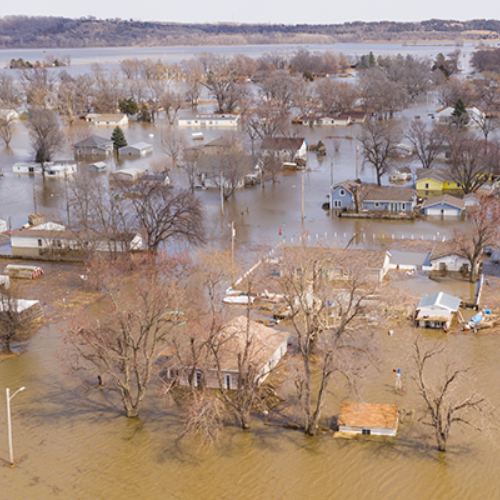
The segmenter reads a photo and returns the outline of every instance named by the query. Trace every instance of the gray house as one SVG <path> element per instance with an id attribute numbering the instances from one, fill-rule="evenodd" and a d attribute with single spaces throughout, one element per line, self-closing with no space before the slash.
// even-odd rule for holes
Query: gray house
<path id="1" fill-rule="evenodd" d="M 96 156 L 108 156 L 112 155 L 113 151 L 113 142 L 109 139 L 96 135 L 94 135 L 77 143 L 73 144 L 73 149 L 75 156 L 85 156 L 89 155 Z"/>
<path id="2" fill-rule="evenodd" d="M 416 192 L 410 188 L 406 188 L 383 186 L 373 186 L 366 189 L 362 197 L 361 210 L 366 211 L 379 211 L 402 212 L 412 213 L 416 204 Z"/>
<path id="3" fill-rule="evenodd" d="M 347 180 L 342 182 L 334 184 L 331 187 L 329 197 L 330 198 L 329 203 L 330 209 L 337 210 L 347 209 L 352 210 L 356 210 L 356 194 L 361 185 L 353 181 Z"/>
<path id="4" fill-rule="evenodd" d="M 417 305 L 415 319 L 418 326 L 429 328 L 443 328 L 448 329 L 454 316 L 459 310 L 461 303 L 460 299 L 442 292 L 422 298 Z"/>

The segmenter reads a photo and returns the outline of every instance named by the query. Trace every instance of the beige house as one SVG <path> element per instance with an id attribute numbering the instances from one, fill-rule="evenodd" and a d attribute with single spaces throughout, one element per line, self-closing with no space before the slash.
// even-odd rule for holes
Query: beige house
<path id="1" fill-rule="evenodd" d="M 120 127 L 128 125 L 129 121 L 126 114 L 104 114 L 90 113 L 85 116 L 86 121 L 91 123 L 97 126 L 114 126 L 112 127 L 120 126 Z"/>
<path id="2" fill-rule="evenodd" d="M 223 327 L 219 333 L 216 340 L 219 351 L 218 361 L 220 365 L 220 374 L 225 389 L 238 389 L 239 380 L 238 357 L 243 354 L 249 340 L 248 353 L 249 362 L 256 374 L 256 380 L 259 384 L 264 381 L 270 372 L 286 354 L 287 350 L 288 332 L 279 331 L 251 320 L 247 322 L 246 316 L 240 316 L 235 318 Z M 180 385 L 185 386 L 189 385 L 189 378 L 193 377 L 194 386 L 203 386 L 214 389 L 221 388 L 216 361 L 211 351 L 207 349 L 198 365 L 194 367 L 189 344 L 176 349 L 168 348 L 159 355 L 158 362 L 163 368 L 162 372 L 164 377 L 169 380 L 174 380 Z"/>

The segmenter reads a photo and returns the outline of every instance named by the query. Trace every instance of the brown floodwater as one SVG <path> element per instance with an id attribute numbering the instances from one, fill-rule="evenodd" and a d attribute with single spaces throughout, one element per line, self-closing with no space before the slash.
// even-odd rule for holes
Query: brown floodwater
<path id="1" fill-rule="evenodd" d="M 439 456 L 427 429 L 416 421 L 403 420 L 396 438 L 365 437 L 351 440 L 335 439 L 329 433 L 311 439 L 296 431 L 265 425 L 257 417 L 250 433 L 227 427 L 219 445 L 209 450 L 198 450 L 191 444 L 177 441 L 180 430 L 175 408 L 154 390 L 150 392 L 140 419 L 128 420 L 121 415 L 113 397 L 105 391 L 91 391 L 84 397 L 74 378 L 67 373 L 58 354 L 63 348 L 58 325 L 47 325 L 34 335 L 26 354 L 0 363 L 0 459 L 8 458 L 4 389 L 27 387 L 12 400 L 15 457 L 23 459 L 17 468 L 0 467 L 0 498 L 8 500 L 53 498 L 92 499 L 241 499 L 302 498 L 368 499 L 498 499 L 499 477 L 499 431 L 478 434 L 470 430 L 451 434 L 447 456 Z M 409 375 L 408 346 L 413 331 L 397 329 L 393 336 L 378 335 L 378 363 L 370 368 L 360 387 L 359 398 L 367 402 L 394 403 L 407 410 L 418 408 L 418 401 Z M 500 348 L 500 336 L 455 335 L 446 338 L 450 354 L 464 364 L 474 366 L 479 389 L 495 407 L 500 403 L 497 354 Z M 325 415 L 328 419 L 334 415 L 341 400 L 353 398 L 340 383 L 333 385 Z M 397 396 L 393 389 L 395 368 L 402 368 L 405 393 Z M 441 332 L 426 331 L 424 337 L 429 342 L 443 336 Z"/>

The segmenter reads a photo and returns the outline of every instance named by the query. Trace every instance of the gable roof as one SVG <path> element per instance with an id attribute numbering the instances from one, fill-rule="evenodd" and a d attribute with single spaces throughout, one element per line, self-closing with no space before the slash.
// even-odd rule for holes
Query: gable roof
<path id="1" fill-rule="evenodd" d="M 446 194 L 439 196 L 425 200 L 422 206 L 424 208 L 432 207 L 432 206 L 440 204 L 447 204 L 453 207 L 459 208 L 459 209 L 463 210 L 465 206 L 465 201 L 456 197 Z"/>
<path id="2" fill-rule="evenodd" d="M 448 311 L 457 312 L 459 308 L 461 303 L 461 299 L 442 292 L 440 292 L 435 294 L 424 297 L 420 300 L 418 304 L 417 309 L 422 309 L 431 307 L 443 309 Z"/>
<path id="3" fill-rule="evenodd" d="M 447 256 L 456 255 L 460 257 L 465 259 L 455 247 L 452 241 L 445 241 L 443 242 L 437 242 L 434 246 L 429 257 L 429 261 L 436 260 Z"/>
<path id="4" fill-rule="evenodd" d="M 435 180 L 439 182 L 445 182 L 451 180 L 451 174 L 449 170 L 444 168 L 425 169 L 421 168 L 416 171 L 417 182 L 428 178 Z"/>
<path id="5" fill-rule="evenodd" d="M 352 195 L 356 191 L 361 187 L 361 184 L 355 181 L 347 180 L 344 181 L 336 183 L 331 186 L 331 191 L 333 191 L 337 188 L 342 188 L 351 193 Z"/>
<path id="6" fill-rule="evenodd" d="M 415 191 L 410 188 L 386 186 L 373 186 L 366 189 L 363 197 L 363 201 L 374 201 L 391 202 L 395 201 L 400 202 L 412 202 L 416 195 Z"/>
<path id="7" fill-rule="evenodd" d="M 89 137 L 78 142 L 74 144 L 74 147 L 79 147 L 86 146 L 91 147 L 96 146 L 111 145 L 114 143 L 109 139 L 101 136 L 95 135 L 93 135 Z"/>
<path id="8" fill-rule="evenodd" d="M 286 150 L 293 150 L 298 151 L 302 146 L 305 140 L 304 138 L 282 137 L 266 137 L 263 141 L 262 145 L 262 149 L 281 151 Z"/>

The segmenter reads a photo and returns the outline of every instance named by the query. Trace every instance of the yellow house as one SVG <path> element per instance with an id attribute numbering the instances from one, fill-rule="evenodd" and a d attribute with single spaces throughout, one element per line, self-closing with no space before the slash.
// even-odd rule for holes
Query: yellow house
<path id="1" fill-rule="evenodd" d="M 416 187 L 418 194 L 425 197 L 430 196 L 435 196 L 450 192 L 456 192 L 461 190 L 460 184 L 450 179 L 450 174 L 446 169 L 418 169 L 416 173 Z"/>

